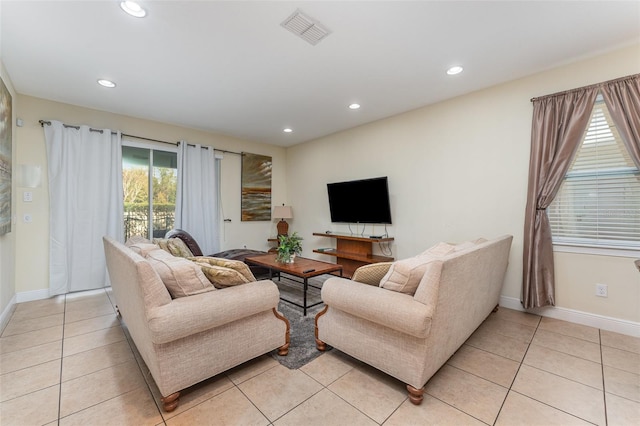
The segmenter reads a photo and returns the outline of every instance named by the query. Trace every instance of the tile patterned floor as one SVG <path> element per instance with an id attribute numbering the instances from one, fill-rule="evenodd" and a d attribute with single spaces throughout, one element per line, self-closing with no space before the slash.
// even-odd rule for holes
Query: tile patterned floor
<path id="1" fill-rule="evenodd" d="M 424 404 L 414 407 L 408 400 L 402 383 L 336 350 L 327 352 L 298 370 L 288 370 L 268 355 L 260 357 L 184 391 L 178 410 L 165 414 L 159 408 L 157 388 L 115 315 L 110 290 L 99 290 L 18 304 L 0 339 L 0 425 L 11 425 L 301 425 L 410 425 L 423 424 L 478 425 L 640 425 L 640 339 L 567 322 L 532 315 L 503 308 L 491 315 L 426 385 Z"/>

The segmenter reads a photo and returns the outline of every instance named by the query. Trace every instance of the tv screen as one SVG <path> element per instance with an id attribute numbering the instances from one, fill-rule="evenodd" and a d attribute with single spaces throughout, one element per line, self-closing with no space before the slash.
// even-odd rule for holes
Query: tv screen
<path id="1" fill-rule="evenodd" d="M 327 183 L 328 195 L 331 219 L 332 222 L 351 223 L 359 223 L 392 224 L 391 217 L 387 177 L 376 178 L 333 183 Z"/>

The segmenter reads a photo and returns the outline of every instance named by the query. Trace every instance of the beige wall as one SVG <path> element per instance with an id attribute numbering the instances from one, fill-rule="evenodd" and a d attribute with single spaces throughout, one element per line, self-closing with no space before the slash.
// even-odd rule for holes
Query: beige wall
<path id="1" fill-rule="evenodd" d="M 48 252 L 49 212 L 46 155 L 44 136 L 39 120 L 57 120 L 70 124 L 84 124 L 99 128 L 119 129 L 124 133 L 171 142 L 181 140 L 213 146 L 218 149 L 267 155 L 273 157 L 272 200 L 274 204 L 288 202 L 285 185 L 286 175 L 286 153 L 284 148 L 264 144 L 254 143 L 211 133 L 69 105 L 27 96 L 19 95 L 17 117 L 23 119 L 25 126 L 18 129 L 14 164 L 40 165 L 44 174 L 41 188 L 29 189 L 33 194 L 33 203 L 22 203 L 23 188 L 18 189 L 20 197 L 15 210 L 18 218 L 22 218 L 26 212 L 33 216 L 33 223 L 23 223 L 22 219 L 16 222 L 16 257 L 15 288 L 17 293 L 44 289 L 48 288 Z M 236 248 L 246 245 L 251 248 L 268 249 L 267 239 L 275 231 L 275 222 L 240 222 L 240 155 L 225 154 L 222 163 L 222 200 L 224 217 L 232 220 L 221 225 L 221 249 Z"/>
<path id="2" fill-rule="evenodd" d="M 287 149 L 248 142 L 200 131 L 72 106 L 19 95 L 16 115 L 26 123 L 15 134 L 14 164 L 40 164 L 46 176 L 46 154 L 39 119 L 55 119 L 70 123 L 117 129 L 127 133 L 170 141 L 182 139 L 223 149 L 271 155 L 274 161 L 273 203 L 291 203 L 295 215 L 290 230 L 299 232 L 304 238 L 305 256 L 332 259 L 311 253 L 312 248 L 331 246 L 331 240 L 311 236 L 313 232 L 328 230 L 347 231 L 347 227 L 330 224 L 325 183 L 374 176 L 389 176 L 394 225 L 387 228 L 396 240 L 392 247 L 395 258 L 409 257 L 440 240 L 454 242 L 482 236 L 515 235 L 503 296 L 520 299 L 523 215 L 527 180 L 532 108 L 530 98 L 640 72 L 640 44 L 621 50 L 494 87 Z M 557 253 L 557 306 L 640 323 L 640 286 L 631 258 Z M 22 292 L 48 288 L 48 190 L 45 176 L 43 186 L 34 190 L 34 202 L 27 206 L 14 194 L 14 211 L 19 219 L 26 211 L 33 215 L 33 224 L 15 223 L 15 291 Z M 223 226 L 222 247 L 267 248 L 266 239 L 272 235 L 275 224 L 266 222 L 244 223 L 239 220 L 240 162 L 237 156 L 227 154 L 222 162 L 224 215 L 233 222 Z M 609 298 L 594 297 L 595 282 L 609 285 Z M 13 292 L 1 274 L 2 296 Z M 5 236 L 0 242 L 1 255 L 12 246 Z M 367 234 L 382 233 L 384 229 L 379 226 L 364 230 Z"/>
<path id="3" fill-rule="evenodd" d="M 14 222 L 10 233 L 0 236 L 0 314 L 2 314 L 15 294 L 14 279 L 15 239 L 16 232 Z M 12 131 L 13 140 L 12 144 L 13 170 L 12 199 L 12 216 L 15 216 L 15 203 L 16 199 L 15 190 L 15 164 L 16 152 L 15 147 L 16 133 L 15 120 L 16 94 L 13 88 L 12 83 L 0 58 L 0 76 L 11 94 L 13 103 L 13 116 L 10 120 Z M 0 324 L 0 331 L 2 328 L 2 324 Z"/>
<path id="4" fill-rule="evenodd" d="M 312 236 L 313 232 L 329 230 L 347 231 L 346 226 L 330 224 L 326 187 L 328 182 L 388 175 L 391 196 L 393 224 L 387 228 L 394 238 L 393 252 L 396 259 L 412 256 L 441 240 L 452 242 L 511 233 L 514 238 L 503 296 L 519 300 L 522 274 L 523 226 L 527 187 L 532 107 L 531 98 L 640 72 L 640 44 L 621 50 L 436 104 L 290 148 L 287 152 L 288 196 L 295 210 L 296 222 L 294 227 L 304 238 L 304 255 L 330 260 L 328 256 L 312 254 L 312 248 L 332 246 L 331 240 Z M 640 323 L 639 277 L 631 258 L 558 254 L 557 306 Z M 609 297 L 605 299 L 594 296 L 596 282 L 609 284 Z M 367 234 L 380 234 L 384 228 L 366 229 Z"/>

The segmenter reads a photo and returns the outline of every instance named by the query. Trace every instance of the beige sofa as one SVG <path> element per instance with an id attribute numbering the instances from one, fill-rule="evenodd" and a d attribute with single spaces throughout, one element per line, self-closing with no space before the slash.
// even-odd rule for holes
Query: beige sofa
<path id="1" fill-rule="evenodd" d="M 340 278 L 330 278 L 323 285 L 321 295 L 327 307 L 316 316 L 316 342 L 319 350 L 324 350 L 326 343 L 406 383 L 409 397 L 414 404 L 421 404 L 423 397 L 424 385 L 498 305 L 509 257 L 512 236 L 504 236 L 488 241 L 467 244 L 442 256 L 433 256 L 429 263 L 429 271 L 417 281 L 418 286 L 413 295 L 378 287 L 371 278 L 379 266 L 363 267 L 365 273 L 359 274 L 359 269 L 353 277 L 367 283 Z"/>
<path id="2" fill-rule="evenodd" d="M 110 279 L 118 310 L 135 344 L 151 373 L 161 393 L 165 411 L 171 411 L 176 408 L 181 390 L 267 352 L 278 348 L 280 355 L 287 355 L 289 343 L 289 322 L 275 310 L 279 300 L 279 292 L 275 284 L 269 280 L 252 282 L 236 286 L 173 299 L 158 274 L 147 260 L 126 246 L 109 237 L 103 237 L 104 246 Z"/>

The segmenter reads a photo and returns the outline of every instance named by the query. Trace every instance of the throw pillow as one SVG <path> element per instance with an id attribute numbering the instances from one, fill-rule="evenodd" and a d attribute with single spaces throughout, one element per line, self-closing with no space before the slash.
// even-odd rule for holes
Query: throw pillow
<path id="1" fill-rule="evenodd" d="M 419 255 L 414 257 L 394 262 L 387 273 L 380 282 L 379 286 L 386 289 L 412 295 L 414 294 L 427 269 L 429 263 L 438 258 L 430 255 Z"/>
<path id="2" fill-rule="evenodd" d="M 184 297 L 214 290 L 215 288 L 203 273 L 200 267 L 192 262 L 180 257 L 176 257 L 161 249 L 157 249 L 148 253 L 146 258 L 159 275 L 173 298 Z"/>
<path id="3" fill-rule="evenodd" d="M 129 245 L 129 248 L 135 252 L 143 257 L 146 257 L 149 252 L 156 250 L 158 250 L 158 246 L 150 242 L 146 243 L 142 242 L 138 243 L 137 243 Z"/>
<path id="4" fill-rule="evenodd" d="M 199 263 L 203 263 L 214 266 L 218 266 L 227 268 L 232 269 L 238 272 L 249 282 L 257 281 L 256 279 L 248 266 L 244 262 L 237 260 L 229 259 L 207 256 L 199 256 L 195 257 L 189 257 L 188 259 Z"/>
<path id="5" fill-rule="evenodd" d="M 444 242 L 439 242 L 439 243 L 431 247 L 422 253 L 420 255 L 428 255 L 442 257 L 440 256 L 445 256 L 451 253 L 455 249 L 455 245 Z"/>
<path id="6" fill-rule="evenodd" d="M 159 247 L 173 255 L 179 257 L 183 257 L 185 258 L 194 256 L 193 254 L 185 243 L 179 238 L 175 238 L 163 239 L 157 238 L 153 240 L 153 243 L 157 244 Z"/>
<path id="7" fill-rule="evenodd" d="M 380 262 L 378 263 L 370 264 L 361 266 L 355 270 L 351 278 L 354 282 L 355 281 L 375 286 L 378 286 L 391 267 L 392 262 Z"/>
<path id="8" fill-rule="evenodd" d="M 457 252 L 465 250 L 474 247 L 479 244 L 486 242 L 487 240 L 483 238 L 479 238 L 477 239 L 472 241 L 468 241 L 458 244 L 454 246 L 454 252 Z"/>
<path id="9" fill-rule="evenodd" d="M 215 265 L 204 262 L 196 262 L 193 264 L 200 267 L 203 273 L 209 281 L 216 288 L 220 289 L 250 282 L 248 279 L 239 272 L 233 269 Z"/>
<path id="10" fill-rule="evenodd" d="M 131 236 L 125 243 L 126 246 L 130 246 L 136 244 L 143 243 L 150 244 L 153 242 L 148 239 L 144 237 L 139 235 L 134 235 L 136 236 Z"/>
<path id="11" fill-rule="evenodd" d="M 387 289 L 404 293 L 414 295 L 431 262 L 438 260 L 454 252 L 457 245 L 455 245 L 444 242 L 440 242 L 415 257 L 394 262 L 388 272 L 382 279 L 379 286 Z"/>

